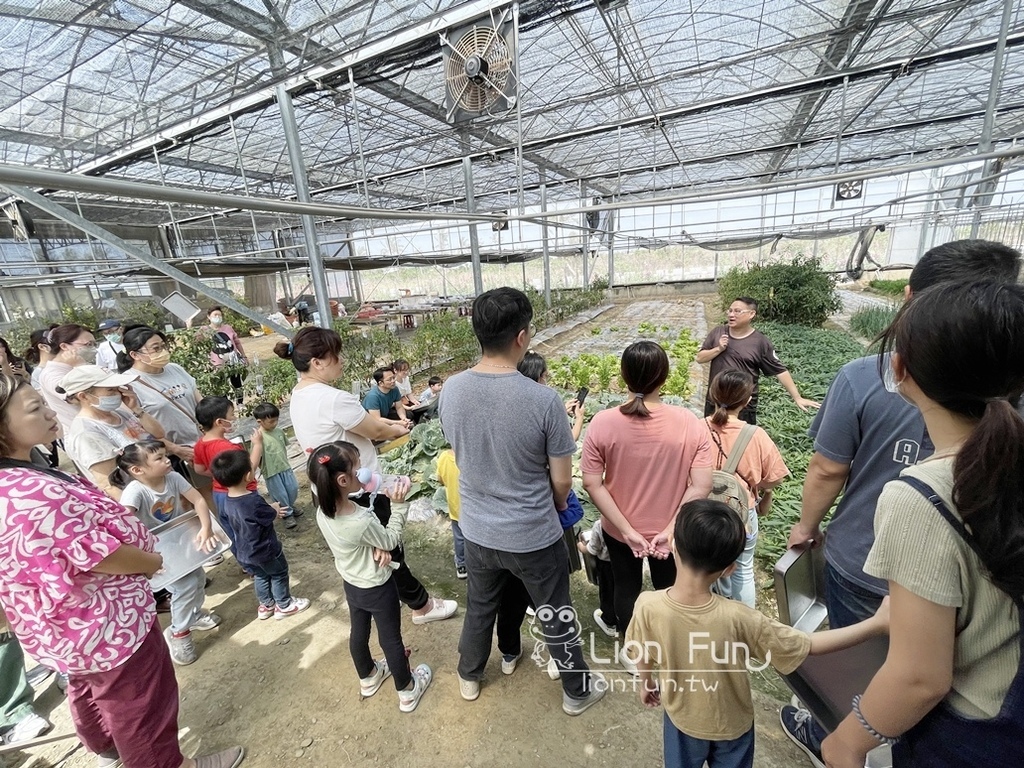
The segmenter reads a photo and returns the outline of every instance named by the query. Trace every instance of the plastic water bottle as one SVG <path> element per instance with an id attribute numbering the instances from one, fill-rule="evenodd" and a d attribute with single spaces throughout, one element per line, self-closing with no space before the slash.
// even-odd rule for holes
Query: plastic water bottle
<path id="1" fill-rule="evenodd" d="M 357 478 L 365 491 L 373 495 L 380 493 L 390 494 L 402 490 L 407 491 L 411 483 L 410 477 L 401 475 L 382 474 L 363 467 L 358 470 Z"/>

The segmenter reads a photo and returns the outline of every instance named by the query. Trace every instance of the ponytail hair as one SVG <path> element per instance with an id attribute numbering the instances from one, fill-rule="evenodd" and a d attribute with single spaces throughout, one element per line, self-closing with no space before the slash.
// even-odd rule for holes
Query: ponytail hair
<path id="1" fill-rule="evenodd" d="M 315 326 L 307 326 L 300 329 L 290 341 L 279 342 L 273 347 L 274 354 L 283 359 L 290 360 L 297 371 L 302 372 L 308 372 L 312 359 L 333 360 L 340 359 L 342 351 L 342 340 L 339 334 L 334 330 Z"/>
<path id="2" fill-rule="evenodd" d="M 134 480 L 129 469 L 133 467 L 139 467 L 144 465 L 150 456 L 167 449 L 163 442 L 158 440 L 143 440 L 124 447 L 116 457 L 116 468 L 109 474 L 109 481 L 112 486 L 123 490 L 128 484 Z"/>
<path id="3" fill-rule="evenodd" d="M 979 555 L 993 583 L 1017 602 L 1024 594 L 1024 421 L 1013 407 L 1024 391 L 1024 286 L 995 282 L 941 283 L 913 296 L 882 335 L 882 353 L 896 352 L 908 374 L 927 397 L 946 410 L 976 423 L 974 428 L 957 453 L 953 470 L 953 501 L 962 519 L 970 528 Z"/>
<path id="4" fill-rule="evenodd" d="M 307 474 L 312 485 L 316 491 L 315 495 L 321 511 L 329 518 L 334 518 L 339 504 L 345 497 L 334 478 L 339 474 L 350 473 L 359 461 L 359 451 L 351 442 L 337 441 L 322 445 L 313 451 L 307 463 Z"/>
<path id="5" fill-rule="evenodd" d="M 643 398 L 648 395 L 656 394 L 668 378 L 670 365 L 666 351 L 657 343 L 645 340 L 633 343 L 624 350 L 621 359 L 620 370 L 622 377 L 630 392 L 636 396 L 618 408 L 623 415 L 645 418 L 650 417 L 650 412 L 645 403 Z"/>
<path id="6" fill-rule="evenodd" d="M 710 401 L 715 405 L 715 410 L 711 417 L 711 423 L 717 426 L 724 426 L 728 420 L 729 411 L 743 407 L 752 395 L 754 386 L 754 379 L 748 372 L 739 370 L 727 370 L 717 375 L 711 383 L 709 390 Z"/>

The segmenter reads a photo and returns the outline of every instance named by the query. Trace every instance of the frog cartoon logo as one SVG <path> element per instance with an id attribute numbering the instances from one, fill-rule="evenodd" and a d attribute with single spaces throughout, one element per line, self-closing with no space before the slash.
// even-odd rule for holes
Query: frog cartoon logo
<path id="1" fill-rule="evenodd" d="M 543 604 L 536 609 L 536 621 L 530 627 L 530 632 L 536 641 L 531 658 L 541 667 L 547 666 L 552 658 L 561 669 L 572 669 L 576 666 L 569 649 L 583 645 L 581 637 L 582 628 L 577 621 L 576 612 L 572 606 L 564 606 L 557 608 Z"/>

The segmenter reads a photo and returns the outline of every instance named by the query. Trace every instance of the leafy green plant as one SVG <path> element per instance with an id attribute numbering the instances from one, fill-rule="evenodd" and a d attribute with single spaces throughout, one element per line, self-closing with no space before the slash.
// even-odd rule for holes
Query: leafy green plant
<path id="1" fill-rule="evenodd" d="M 889 280 L 878 279 L 869 281 L 869 287 L 874 291 L 902 299 L 908 282 L 906 279 L 902 280 Z"/>
<path id="2" fill-rule="evenodd" d="M 388 365 L 396 359 L 402 356 L 402 349 L 398 337 L 392 332 L 381 326 L 370 327 L 356 326 L 346 317 L 334 319 L 333 328 L 342 337 L 342 359 L 343 367 L 341 381 L 364 380 L 369 378 L 374 370 L 383 365 Z"/>
<path id="3" fill-rule="evenodd" d="M 403 446 L 380 456 L 381 470 L 386 473 L 408 475 L 413 483 L 405 499 L 410 500 L 422 495 L 436 497 L 437 490 L 441 487 L 436 475 L 436 461 L 439 454 L 449 446 L 438 420 L 430 420 L 418 425 L 410 432 L 409 439 Z"/>
<path id="4" fill-rule="evenodd" d="M 898 308 L 895 304 L 887 307 L 864 307 L 856 311 L 850 318 L 850 328 L 853 333 L 872 341 L 881 334 L 892 322 L 898 312 Z"/>
<path id="5" fill-rule="evenodd" d="M 430 369 L 443 362 L 448 363 L 454 367 L 461 367 L 474 360 L 479 355 L 479 344 L 474 334 L 470 320 L 450 311 L 444 311 L 435 314 L 423 321 L 417 328 L 413 335 L 407 352 L 412 364 L 421 369 Z"/>
<path id="6" fill-rule="evenodd" d="M 177 330 L 169 336 L 171 360 L 184 368 L 196 379 L 198 391 L 204 395 L 230 395 L 233 390 L 229 377 L 236 373 L 245 373 L 246 366 L 239 364 L 226 364 L 215 368 L 211 362 L 209 356 L 212 349 L 212 336 L 206 327 Z"/>
<path id="7" fill-rule="evenodd" d="M 724 310 L 739 296 L 753 297 L 758 303 L 758 316 L 760 320 L 770 320 L 819 328 L 828 317 L 839 309 L 841 305 L 836 289 L 836 276 L 823 271 L 817 258 L 796 257 L 793 261 L 752 266 L 749 270 L 731 269 L 719 282 L 719 293 Z"/>
<path id="8" fill-rule="evenodd" d="M 240 415 L 247 415 L 259 402 L 268 402 L 279 406 L 287 401 L 297 381 L 297 375 L 292 362 L 275 356 L 265 360 L 261 359 L 258 364 L 253 361 L 248 370 L 248 374 L 243 382 L 246 401 L 241 407 L 236 409 Z"/>
<path id="9" fill-rule="evenodd" d="M 608 354 L 601 357 L 596 368 L 595 372 L 601 391 L 608 390 L 612 380 L 618 372 L 620 367 L 620 361 L 618 357 L 612 354 Z"/>
<path id="10" fill-rule="evenodd" d="M 642 321 L 638 326 L 637 331 L 638 335 L 645 338 L 653 336 L 657 333 L 657 327 L 652 323 L 648 321 Z"/>
<path id="11" fill-rule="evenodd" d="M 529 286 L 525 291 L 533 308 L 533 321 L 535 326 L 540 329 L 554 325 L 571 316 L 599 305 L 605 300 L 605 288 L 593 288 L 587 290 L 575 289 L 560 289 L 551 291 L 551 297 L 552 305 L 550 311 L 546 306 L 543 293 Z"/>
<path id="12" fill-rule="evenodd" d="M 760 384 L 758 422 L 778 445 L 791 474 L 774 492 L 772 510 L 769 516 L 761 519 L 757 556 L 768 564 L 772 564 L 785 552 L 791 527 L 799 519 L 803 480 L 813 448 L 813 440 L 806 434 L 814 413 L 799 411 L 777 380 L 763 377 Z M 864 355 L 865 348 L 844 332 L 776 323 L 761 323 L 758 328 L 772 339 L 781 359 L 786 362 L 802 394 L 820 402 L 842 364 Z"/>
<path id="13" fill-rule="evenodd" d="M 599 326 L 595 326 L 591 328 L 591 335 L 596 336 L 602 334 L 602 330 Z"/>

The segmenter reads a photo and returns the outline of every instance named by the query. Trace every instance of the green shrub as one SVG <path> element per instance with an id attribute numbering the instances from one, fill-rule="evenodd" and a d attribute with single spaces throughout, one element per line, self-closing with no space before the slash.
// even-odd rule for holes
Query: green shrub
<path id="1" fill-rule="evenodd" d="M 856 334 L 869 340 L 873 340 L 881 334 L 891 323 L 898 311 L 898 307 L 894 304 L 887 307 L 865 307 L 856 311 L 850 318 L 850 330 Z"/>
<path id="2" fill-rule="evenodd" d="M 234 390 L 228 378 L 233 374 L 246 371 L 246 366 L 241 364 L 226 364 L 215 368 L 211 362 L 209 356 L 212 349 L 212 336 L 207 325 L 197 328 L 177 330 L 169 336 L 171 360 L 184 368 L 196 380 L 198 391 L 203 395 L 221 395 L 230 396 Z"/>
<path id="3" fill-rule="evenodd" d="M 350 319 L 342 317 L 334 320 L 333 328 L 342 337 L 342 357 L 343 369 L 340 379 L 345 382 L 369 379 L 373 371 L 380 366 L 389 365 L 396 359 L 403 356 L 400 343 L 396 335 L 382 326 L 370 327 L 353 325 Z"/>
<path id="4" fill-rule="evenodd" d="M 907 280 L 870 280 L 869 287 L 875 291 L 902 299 L 908 282 Z"/>
<path id="5" fill-rule="evenodd" d="M 817 258 L 796 257 L 793 261 L 754 266 L 745 272 L 736 267 L 719 280 L 719 292 L 724 310 L 739 296 L 748 296 L 757 299 L 759 319 L 819 328 L 829 316 L 840 308 L 841 304 L 835 288 L 836 277 L 823 271 Z"/>
<path id="6" fill-rule="evenodd" d="M 446 363 L 453 367 L 463 367 L 477 358 L 480 349 L 469 318 L 458 316 L 456 312 L 445 311 L 434 314 L 422 322 L 415 331 L 406 349 L 411 365 L 420 369 L 430 369 L 441 363 Z"/>
<path id="7" fill-rule="evenodd" d="M 593 287 L 587 290 L 575 289 L 557 289 L 551 291 L 552 308 L 548 311 L 545 302 L 543 293 L 529 286 L 525 292 L 530 300 L 534 313 L 533 321 L 536 328 L 541 329 L 554 325 L 571 316 L 599 305 L 605 300 L 605 288 Z"/>

